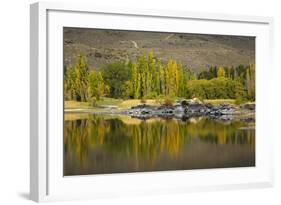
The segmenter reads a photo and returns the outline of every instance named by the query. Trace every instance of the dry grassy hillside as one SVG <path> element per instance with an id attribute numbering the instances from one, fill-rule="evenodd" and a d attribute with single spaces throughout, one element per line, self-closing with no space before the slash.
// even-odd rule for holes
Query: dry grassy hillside
<path id="1" fill-rule="evenodd" d="M 154 50 L 155 57 L 159 58 L 164 62 L 171 58 L 179 61 L 197 71 L 205 67 L 218 65 L 227 66 L 236 66 L 240 64 L 248 65 L 255 62 L 255 37 L 229 36 L 208 35 L 188 34 L 179 34 L 165 33 L 147 32 L 117 31 L 90 29 L 72 28 L 64 28 L 64 62 L 66 66 L 74 63 L 77 56 L 81 53 L 87 56 L 90 67 L 99 69 L 102 64 L 129 59 L 134 60 L 139 56 Z"/>

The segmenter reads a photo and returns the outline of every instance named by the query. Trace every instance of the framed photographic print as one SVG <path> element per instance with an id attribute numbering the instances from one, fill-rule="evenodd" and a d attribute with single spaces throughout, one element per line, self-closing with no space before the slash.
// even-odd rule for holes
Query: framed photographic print
<path id="1" fill-rule="evenodd" d="M 31 155 L 30 196 L 32 200 L 43 201 L 106 197 L 158 193 L 167 193 L 272 186 L 273 180 L 272 146 L 273 140 L 270 127 L 271 119 L 269 91 L 271 87 L 270 72 L 272 68 L 272 48 L 273 44 L 272 29 L 273 20 L 268 17 L 243 16 L 175 11 L 162 11 L 116 8 L 97 8 L 93 5 L 54 3 L 37 3 L 31 5 L 31 99 Z"/>

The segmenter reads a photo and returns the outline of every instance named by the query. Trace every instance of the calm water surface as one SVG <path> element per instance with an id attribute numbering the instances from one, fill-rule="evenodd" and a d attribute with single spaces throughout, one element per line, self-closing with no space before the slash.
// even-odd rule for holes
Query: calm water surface
<path id="1" fill-rule="evenodd" d="M 241 167 L 255 166 L 255 130 L 250 128 L 254 125 L 244 122 L 237 121 L 229 122 L 221 122 L 206 118 L 192 118 L 185 121 L 174 119 L 161 119 L 157 118 L 146 120 L 142 120 L 131 118 L 127 116 L 96 115 L 84 114 L 65 114 L 64 129 L 64 175 L 79 175 L 92 174 L 115 173 L 149 171 L 178 170 L 212 168 Z"/>

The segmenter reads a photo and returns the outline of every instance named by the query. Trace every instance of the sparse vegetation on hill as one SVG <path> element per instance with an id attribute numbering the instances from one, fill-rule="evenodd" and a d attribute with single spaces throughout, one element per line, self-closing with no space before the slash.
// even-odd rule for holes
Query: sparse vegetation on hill
<path id="1" fill-rule="evenodd" d="M 187 66 L 197 73 L 215 66 L 232 67 L 236 67 L 240 65 L 247 65 L 255 63 L 255 41 L 254 37 L 233 36 L 209 35 L 189 34 L 148 32 L 126 31 L 119 31 L 92 29 L 69 28 L 64 28 L 64 63 L 66 67 L 74 64 L 78 55 L 83 54 L 88 58 L 88 62 L 90 69 L 100 69 L 105 64 L 109 64 L 122 61 L 136 61 L 139 56 L 146 55 L 152 50 L 154 51 L 154 56 L 159 59 L 165 64 L 171 59 L 175 60 L 182 63 L 183 67 Z"/>

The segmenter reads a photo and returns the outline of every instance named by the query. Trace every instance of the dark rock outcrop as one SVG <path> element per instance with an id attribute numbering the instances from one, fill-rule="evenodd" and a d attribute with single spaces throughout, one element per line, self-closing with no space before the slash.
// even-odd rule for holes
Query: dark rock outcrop
<path id="1" fill-rule="evenodd" d="M 125 114 L 127 114 L 133 117 L 139 118 L 141 119 L 145 119 L 153 117 L 159 117 L 168 118 L 172 117 L 177 118 L 188 118 L 198 116 L 207 116 L 218 119 L 216 118 L 226 119 L 224 120 L 230 119 L 232 115 L 235 115 L 236 111 L 236 107 L 235 107 L 231 105 L 222 105 L 214 106 L 210 104 L 190 103 L 180 103 L 182 104 L 174 105 L 163 105 L 158 107 L 146 105 L 144 104 L 132 107 L 131 109 L 125 111 Z"/>

